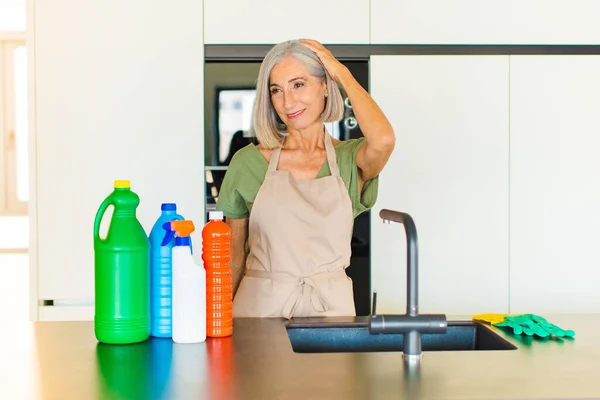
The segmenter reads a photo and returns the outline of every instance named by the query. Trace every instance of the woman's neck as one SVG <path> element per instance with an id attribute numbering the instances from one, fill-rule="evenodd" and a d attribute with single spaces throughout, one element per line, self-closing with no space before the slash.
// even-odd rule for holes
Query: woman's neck
<path id="1" fill-rule="evenodd" d="M 302 130 L 288 130 L 288 134 L 284 141 L 283 148 L 289 150 L 300 150 L 309 154 L 314 152 L 315 150 L 324 148 L 324 138 L 325 128 L 323 124 L 316 124 L 316 126 L 307 128 Z"/>

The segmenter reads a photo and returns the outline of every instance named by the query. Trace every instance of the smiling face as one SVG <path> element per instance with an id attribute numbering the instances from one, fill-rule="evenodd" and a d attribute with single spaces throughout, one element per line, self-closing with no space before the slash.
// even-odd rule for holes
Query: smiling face
<path id="1" fill-rule="evenodd" d="M 292 57 L 286 57 L 271 70 L 269 86 L 271 101 L 279 117 L 288 128 L 298 130 L 308 128 L 314 124 L 322 124 L 322 115 L 325 105 L 326 85 L 325 81 L 311 75 L 308 69 L 303 63 Z"/>

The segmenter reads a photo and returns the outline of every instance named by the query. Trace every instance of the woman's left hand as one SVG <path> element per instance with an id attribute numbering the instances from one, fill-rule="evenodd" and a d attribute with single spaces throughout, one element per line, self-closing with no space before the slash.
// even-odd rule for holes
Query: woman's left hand
<path id="1" fill-rule="evenodd" d="M 315 40 L 307 39 L 301 39 L 300 43 L 311 50 L 315 52 L 325 67 L 332 79 L 339 82 L 340 75 L 348 69 L 332 55 L 332 53 L 319 42 Z"/>
<path id="2" fill-rule="evenodd" d="M 393 128 L 382 111 L 369 94 L 354 78 L 350 70 L 340 62 L 318 41 L 303 39 L 299 42 L 316 53 L 324 65 L 329 75 L 342 86 L 352 105 L 353 112 L 361 127 L 361 130 L 367 142 L 358 150 L 355 160 L 360 172 L 359 181 L 365 182 L 379 175 L 389 159 L 394 149 L 395 143 L 395 134 Z"/>

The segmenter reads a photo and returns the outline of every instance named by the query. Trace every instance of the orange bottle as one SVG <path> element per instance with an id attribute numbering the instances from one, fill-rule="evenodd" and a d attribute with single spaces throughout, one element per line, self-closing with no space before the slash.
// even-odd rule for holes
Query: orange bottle
<path id="1" fill-rule="evenodd" d="M 206 274 L 207 337 L 223 337 L 233 335 L 233 319 L 232 315 L 233 301 L 233 291 L 232 276 L 230 264 L 231 258 L 231 231 L 229 227 L 223 220 L 223 213 L 219 211 L 210 211 L 209 216 L 209 221 L 202 230 L 202 257 Z"/>

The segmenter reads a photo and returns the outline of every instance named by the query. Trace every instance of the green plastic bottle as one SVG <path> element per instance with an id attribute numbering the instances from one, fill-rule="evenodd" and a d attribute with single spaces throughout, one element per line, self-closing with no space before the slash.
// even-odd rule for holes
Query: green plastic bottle
<path id="1" fill-rule="evenodd" d="M 140 202 L 139 196 L 130 190 L 130 181 L 116 180 L 114 184 L 114 190 L 103 202 L 97 212 L 94 225 L 95 277 L 95 306 L 94 329 L 97 340 L 102 343 L 111 344 L 130 344 L 148 340 L 150 327 L 150 246 L 149 239 L 136 216 L 136 210 Z M 99 231 L 102 218 L 109 205 L 114 205 L 113 216 L 105 239 L 101 239 Z"/>

